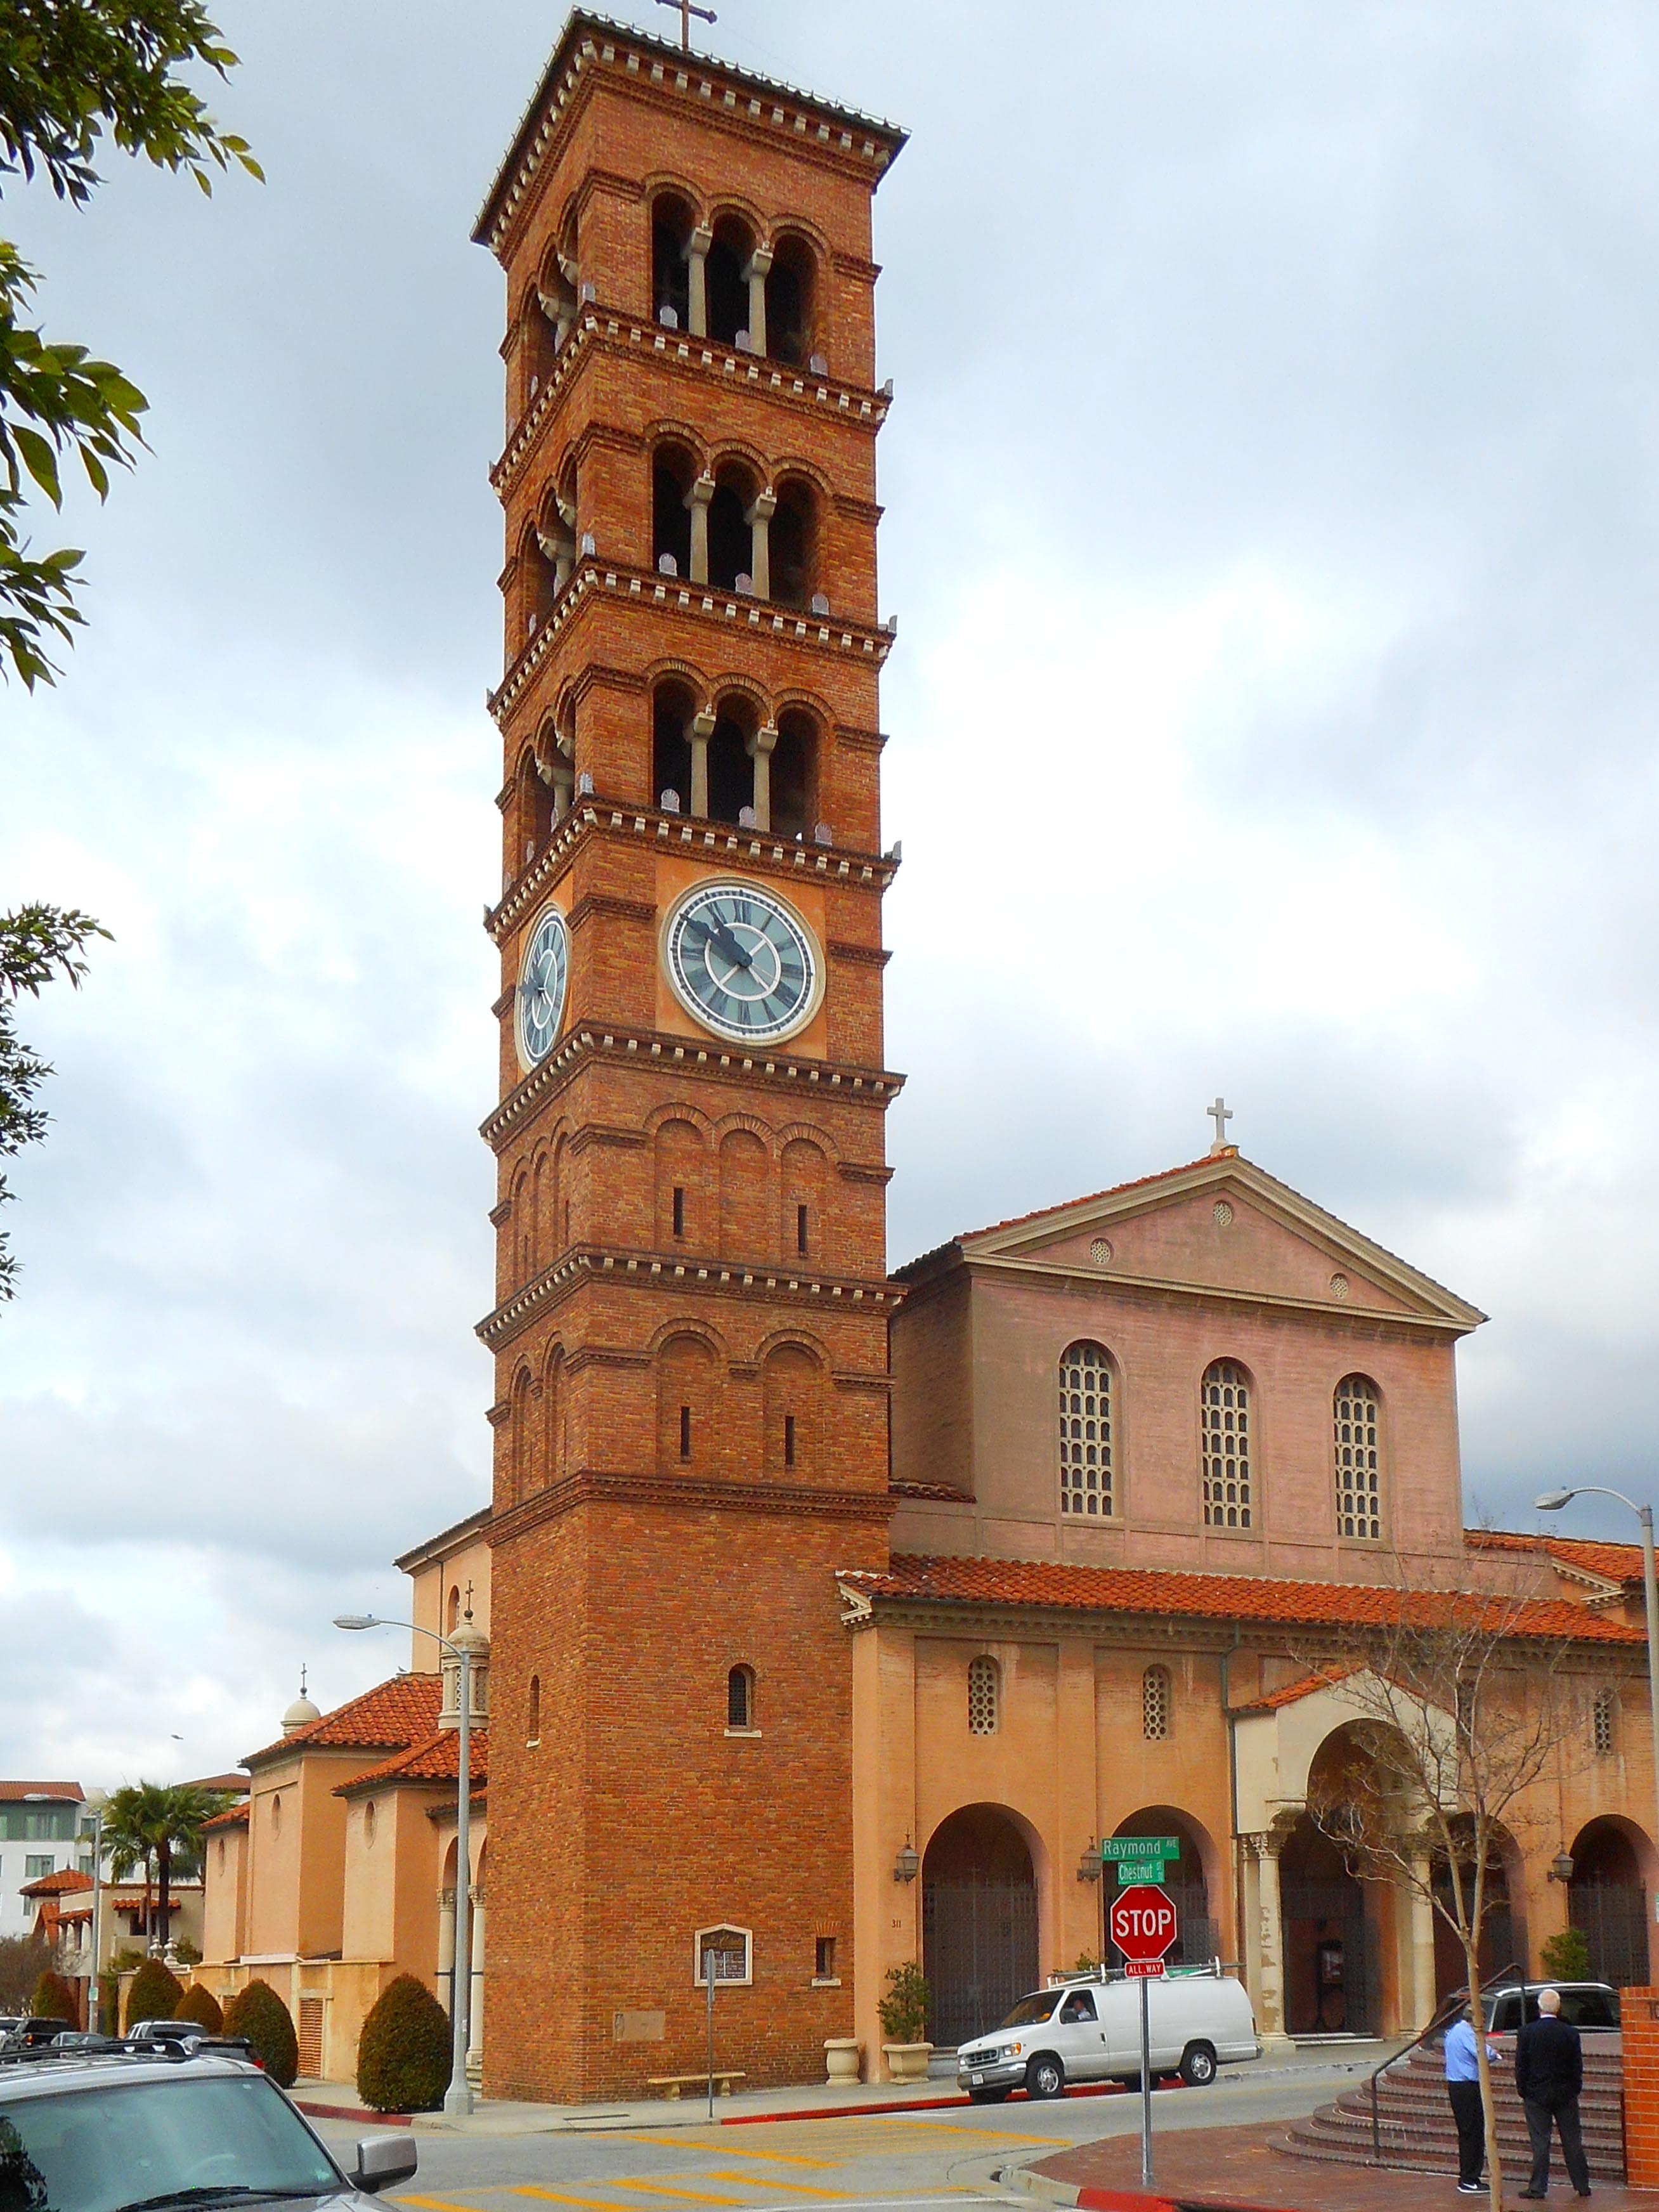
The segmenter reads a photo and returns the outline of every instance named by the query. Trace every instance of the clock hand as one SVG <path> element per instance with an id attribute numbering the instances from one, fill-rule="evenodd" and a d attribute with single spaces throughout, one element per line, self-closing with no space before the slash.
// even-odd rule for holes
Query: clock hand
<path id="1" fill-rule="evenodd" d="M 742 968 L 747 969 L 752 967 L 752 957 L 742 945 L 725 923 L 714 923 L 710 929 L 711 939 L 720 951 Z"/>

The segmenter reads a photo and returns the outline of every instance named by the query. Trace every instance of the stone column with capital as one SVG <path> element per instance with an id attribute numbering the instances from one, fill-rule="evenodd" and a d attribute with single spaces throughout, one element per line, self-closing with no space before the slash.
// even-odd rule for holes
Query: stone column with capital
<path id="1" fill-rule="evenodd" d="M 484 2029 L 484 1984 L 486 1947 L 486 1894 L 481 1883 L 470 1886 L 471 1920 L 471 1995 L 466 2073 L 476 2087 L 482 2075 Z"/>
<path id="2" fill-rule="evenodd" d="M 772 249 L 763 246 L 755 249 L 744 271 L 749 291 L 749 331 L 750 348 L 756 355 L 764 356 L 768 349 L 767 339 L 766 280 L 773 263 Z"/>
<path id="3" fill-rule="evenodd" d="M 455 1893 L 453 1887 L 440 1889 L 437 1894 L 439 1924 L 436 1979 L 437 1993 L 447 2014 L 453 2015 L 456 1920 Z"/>
<path id="4" fill-rule="evenodd" d="M 706 585 L 708 580 L 709 551 L 709 507 L 715 490 L 714 477 L 705 475 L 695 480 L 686 497 L 691 524 L 690 565 L 690 580 Z"/>
<path id="5" fill-rule="evenodd" d="M 757 828 L 763 831 L 770 830 L 769 763 L 780 733 L 775 725 L 766 724 L 758 728 L 746 744 L 753 762 L 753 805 Z"/>
<path id="6" fill-rule="evenodd" d="M 1285 1838 L 1280 1832 L 1271 1830 L 1240 1838 L 1255 1865 L 1256 1909 L 1255 1917 L 1255 1990 L 1258 2030 L 1264 2045 L 1281 2045 L 1288 2040 L 1285 2027 L 1283 1931 L 1279 1861 Z"/>
<path id="7" fill-rule="evenodd" d="M 1410 1995 L 1411 2019 L 1407 2024 L 1419 2031 L 1430 2022 L 1436 2007 L 1435 1910 L 1431 1899 L 1431 1860 L 1427 1851 L 1413 1856 L 1409 1887 Z"/>
<path id="8" fill-rule="evenodd" d="M 708 749 L 715 725 L 716 718 L 712 709 L 704 708 L 692 718 L 688 727 L 691 759 L 690 812 L 695 817 L 707 818 L 708 811 Z"/>
<path id="9" fill-rule="evenodd" d="M 769 489 L 762 491 L 746 511 L 745 519 L 751 530 L 751 578 L 753 592 L 757 599 L 770 599 L 769 556 L 769 524 L 777 508 L 776 495 Z"/>
<path id="10" fill-rule="evenodd" d="M 708 332 L 707 280 L 707 258 L 712 242 L 712 230 L 708 225 L 700 225 L 690 234 L 686 250 L 688 270 L 688 323 L 690 334 L 703 337 Z"/>

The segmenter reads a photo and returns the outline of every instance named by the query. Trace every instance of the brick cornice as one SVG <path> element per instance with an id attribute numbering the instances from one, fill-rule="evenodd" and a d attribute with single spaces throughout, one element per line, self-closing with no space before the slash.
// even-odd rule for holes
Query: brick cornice
<path id="1" fill-rule="evenodd" d="M 578 1508 L 599 1504 L 647 1505 L 682 1510 L 715 1510 L 861 1523 L 885 1523 L 896 1507 L 887 1491 L 858 1491 L 762 1482 L 739 1482 L 690 1476 L 615 1474 L 585 1470 L 554 1485 L 492 1519 L 487 1532 L 492 1547 L 520 1537 L 549 1520 L 558 1518 Z"/>
<path id="2" fill-rule="evenodd" d="M 785 1049 L 773 1054 L 751 1053 L 647 1030 L 584 1025 L 572 1030 L 556 1048 L 519 1084 L 479 1129 L 483 1139 L 498 1153 L 507 1149 L 527 1118 L 543 1110 L 587 1066 L 607 1056 L 675 1071 L 677 1075 L 718 1081 L 741 1073 L 750 1083 L 800 1097 L 804 1093 L 885 1110 L 903 1085 L 903 1077 L 892 1073 L 791 1057 Z"/>
<path id="3" fill-rule="evenodd" d="M 650 614 L 659 622 L 665 614 L 726 635 L 748 633 L 766 638 L 781 637 L 813 655 L 842 665 L 868 658 L 878 670 L 894 643 L 894 630 L 838 614 L 816 615 L 684 579 L 670 579 L 618 560 L 590 554 L 582 556 L 553 610 L 510 665 L 498 689 L 486 698 L 489 710 L 503 728 L 533 677 L 550 656 L 555 641 L 591 605 L 603 602 Z"/>
<path id="4" fill-rule="evenodd" d="M 579 1155 L 591 1147 L 636 1151 L 645 1149 L 650 1140 L 645 1132 L 637 1128 L 589 1121 L 575 1130 L 568 1139 L 568 1150 L 572 1156 Z"/>
<path id="5" fill-rule="evenodd" d="M 890 952 L 885 949 L 832 939 L 827 942 L 826 950 L 830 957 L 848 963 L 872 967 L 878 970 L 884 968 L 890 957 Z"/>
<path id="6" fill-rule="evenodd" d="M 900 863 L 895 854 L 875 855 L 848 848 L 802 843 L 704 818 L 667 814 L 652 806 L 619 803 L 594 793 L 582 796 L 551 833 L 545 846 L 508 887 L 496 907 L 486 910 L 484 926 L 497 943 L 521 920 L 569 864 L 586 839 L 611 836 L 651 840 L 659 849 L 729 863 L 787 884 L 798 879 L 868 886 L 884 892 L 896 876 Z"/>
<path id="7" fill-rule="evenodd" d="M 607 918 L 637 921 L 650 923 L 656 920 L 658 909 L 653 902 L 631 899 L 602 893 L 589 893 L 578 900 L 571 908 L 568 917 L 568 926 L 573 933 L 592 920 Z"/>
<path id="8" fill-rule="evenodd" d="M 889 1314 L 903 1300 L 903 1287 L 878 1277 L 837 1276 L 759 1263 L 691 1260 L 674 1255 L 581 1245 L 574 1247 L 491 1311 L 476 1327 L 476 1334 L 492 1350 L 500 1351 L 585 1283 L 597 1280 L 684 1295 L 685 1291 L 808 1309 Z"/>

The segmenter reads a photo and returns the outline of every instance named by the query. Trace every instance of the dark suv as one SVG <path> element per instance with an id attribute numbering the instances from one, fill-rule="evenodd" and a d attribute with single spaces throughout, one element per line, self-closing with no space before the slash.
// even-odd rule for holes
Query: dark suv
<path id="1" fill-rule="evenodd" d="M 367 2208 L 371 2194 L 411 2179 L 416 2166 L 416 2145 L 407 2133 L 368 2137 L 357 2144 L 354 2172 L 345 2174 L 283 2092 L 256 2065 L 230 2055 L 118 2051 L 91 2054 L 22 2053 L 0 2063 L 0 2206 L 49 2207 L 51 2212 L 172 2212 L 172 2209 L 323 2201 Z"/>

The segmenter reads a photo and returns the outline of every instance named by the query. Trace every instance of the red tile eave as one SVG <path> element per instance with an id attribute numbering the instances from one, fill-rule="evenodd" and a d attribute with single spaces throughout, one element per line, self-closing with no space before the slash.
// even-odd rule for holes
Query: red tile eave
<path id="1" fill-rule="evenodd" d="M 1203 1158 L 1119 1184 L 1097 1193 L 1085 1194 L 973 1230 L 964 1231 L 893 1270 L 894 1279 L 903 1281 L 936 1261 L 975 1240 L 1057 1215 L 1193 1173 L 1215 1156 L 1206 1155 Z"/>
<path id="2" fill-rule="evenodd" d="M 250 1819 L 250 1808 L 248 1803 L 245 1801 L 202 1824 L 202 1832 L 248 1826 Z"/>
<path id="3" fill-rule="evenodd" d="M 252 1768 L 307 1748 L 338 1748 L 392 1751 L 404 1749 L 429 1735 L 435 1726 L 442 1688 L 438 1674 L 410 1674 L 392 1677 L 305 1727 L 246 1756 L 241 1764 Z"/>
<path id="4" fill-rule="evenodd" d="M 0 1782 L 0 1802 L 15 1802 L 33 1797 L 60 1801 L 84 1802 L 82 1785 L 73 1782 Z"/>
<path id="5" fill-rule="evenodd" d="M 368 1789 L 404 1784 L 456 1788 L 459 1782 L 459 1735 L 454 1729 L 445 1729 L 338 1786 L 333 1794 L 343 1796 L 354 1796 Z M 488 1729 L 474 1728 L 470 1747 L 471 1782 L 475 1791 L 486 1786 L 488 1777 Z"/>
<path id="6" fill-rule="evenodd" d="M 1506 1635 L 1611 1644 L 1639 1644 L 1644 1631 L 1564 1600 L 1518 1600 L 1484 1592 L 1395 1589 L 1389 1585 L 1314 1583 L 1177 1571 L 1086 1568 L 1051 1563 L 899 1555 L 886 1573 L 848 1572 L 841 1579 L 872 1601 L 950 1606 L 997 1606 L 1314 1627 L 1376 1628 L 1447 1618 L 1488 1619 Z"/>
<path id="7" fill-rule="evenodd" d="M 75 1869 L 63 1869 L 21 1887 L 18 1893 L 25 1898 L 45 1898 L 90 1891 L 94 1886 L 92 1878 Z"/>
<path id="8" fill-rule="evenodd" d="M 1614 1583 L 1638 1586 L 1643 1577 L 1642 1555 L 1639 1546 L 1599 1540 L 1571 1538 L 1540 1532 L 1517 1532 L 1483 1529 L 1465 1530 L 1466 1545 L 1470 1549 L 1521 1552 L 1549 1558 Z"/>

